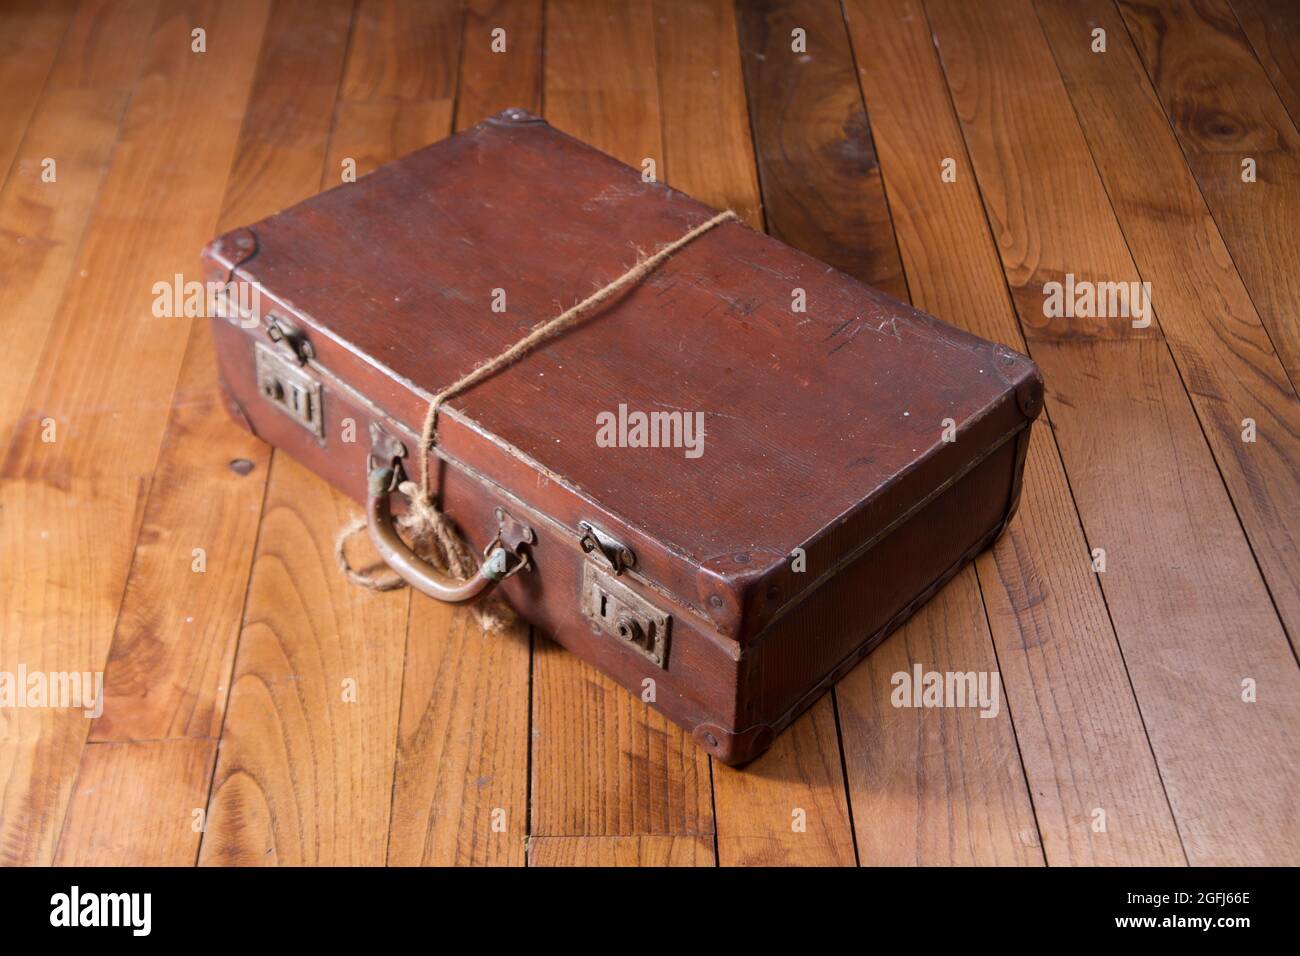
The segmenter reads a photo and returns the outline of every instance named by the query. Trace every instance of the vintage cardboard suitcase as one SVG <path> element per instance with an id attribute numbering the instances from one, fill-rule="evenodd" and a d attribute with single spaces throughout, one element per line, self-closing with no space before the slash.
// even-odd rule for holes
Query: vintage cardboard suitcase
<path id="1" fill-rule="evenodd" d="M 716 213 L 521 111 L 510 111 L 212 243 L 203 253 L 207 279 L 227 283 L 244 312 L 214 320 L 216 348 L 230 411 L 248 428 L 366 504 L 373 540 L 400 573 L 429 593 L 461 601 L 496 584 L 521 617 L 637 694 L 653 685 L 654 704 L 727 764 L 747 762 L 1000 533 L 1015 512 L 1031 423 L 1041 409 L 1042 381 L 1028 358 L 939 322 L 735 220 L 707 231 L 578 324 L 442 406 L 430 463 L 440 506 L 477 552 L 492 544 L 492 562 L 465 584 L 438 578 L 395 537 L 392 526 L 393 471 L 416 474 L 422 422 L 431 396 Z"/>

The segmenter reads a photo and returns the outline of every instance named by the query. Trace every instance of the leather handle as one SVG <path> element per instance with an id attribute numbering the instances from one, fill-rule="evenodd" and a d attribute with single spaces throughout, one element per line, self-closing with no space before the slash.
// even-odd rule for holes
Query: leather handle
<path id="1" fill-rule="evenodd" d="M 411 587 L 439 601 L 455 604 L 464 603 L 486 595 L 503 579 L 519 569 L 520 563 L 511 568 L 511 553 L 497 538 L 489 548 L 475 575 L 465 581 L 459 581 L 435 569 L 411 550 L 399 536 L 394 525 L 390 496 L 394 483 L 394 468 L 388 465 L 377 465 L 370 470 L 366 516 L 370 539 L 382 560 Z"/>

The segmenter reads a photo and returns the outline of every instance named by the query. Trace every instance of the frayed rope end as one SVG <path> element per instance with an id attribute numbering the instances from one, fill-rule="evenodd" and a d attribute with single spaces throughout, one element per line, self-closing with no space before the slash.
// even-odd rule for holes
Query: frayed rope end
<path id="1" fill-rule="evenodd" d="M 461 535 L 448 519 L 414 482 L 405 481 L 397 488 L 409 499 L 408 511 L 397 518 L 396 526 L 405 536 L 411 549 L 436 569 L 461 581 L 467 580 L 477 572 L 478 565 Z M 381 560 L 360 568 L 353 565 L 347 554 L 349 542 L 367 527 L 366 519 L 359 516 L 340 530 L 335 543 L 335 556 L 339 569 L 354 585 L 378 592 L 398 590 L 408 586 L 403 579 L 390 571 L 385 574 L 387 567 Z M 492 595 L 470 607 L 485 632 L 498 632 L 508 629 L 519 621 L 516 614 L 498 595 Z"/>

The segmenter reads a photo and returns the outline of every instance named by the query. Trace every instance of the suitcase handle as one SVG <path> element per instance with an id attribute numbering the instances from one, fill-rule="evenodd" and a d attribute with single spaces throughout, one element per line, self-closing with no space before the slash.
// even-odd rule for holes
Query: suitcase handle
<path id="1" fill-rule="evenodd" d="M 380 464 L 369 471 L 368 498 L 366 513 L 369 536 L 381 559 L 406 583 L 420 592 L 445 603 L 464 603 L 486 595 L 502 580 L 527 566 L 529 558 L 516 547 L 512 549 L 503 539 L 504 529 L 485 549 L 484 558 L 475 574 L 465 581 L 458 580 L 435 568 L 410 549 L 398 534 L 394 525 L 390 496 L 396 483 L 394 466 Z"/>

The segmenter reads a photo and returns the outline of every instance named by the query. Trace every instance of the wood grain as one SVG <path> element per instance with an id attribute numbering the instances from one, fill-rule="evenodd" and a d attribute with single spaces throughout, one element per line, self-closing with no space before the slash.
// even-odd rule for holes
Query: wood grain
<path id="1" fill-rule="evenodd" d="M 1300 135 L 1225 0 L 1144 0 L 1140 4 L 1122 0 L 1118 4 L 1133 41 L 1214 218 L 1293 385 L 1300 385 L 1300 324 L 1296 320 L 1296 303 L 1300 301 L 1300 146 Z M 1256 182 L 1243 182 L 1242 162 L 1248 158 L 1256 161 Z"/>
<path id="2" fill-rule="evenodd" d="M 56 314 L 3 472 L 31 494 L 14 512 L 17 534 L 52 525 L 61 530 L 42 539 L 40 566 L 14 578 L 42 603 L 28 609 L 27 620 L 5 629 L 47 654 L 58 657 L 71 647 L 81 659 L 77 669 L 102 671 L 129 564 L 143 498 L 183 340 L 179 343 L 163 334 L 168 325 L 184 329 L 185 319 L 157 320 L 150 313 L 152 282 L 182 270 L 210 227 L 248 89 L 266 15 L 259 4 L 191 5 L 160 14 L 146 40 L 140 82 L 136 86 L 72 269 L 73 279 Z M 58 712 L 36 719 L 22 712 L 5 759 L 11 774 L 0 844 L 13 861 L 49 863 L 89 723 Z M 209 24 L 209 40 L 236 48 L 221 59 L 190 54 L 189 25 L 197 16 Z M 92 62 L 115 55 L 96 46 L 99 23 L 76 33 L 76 50 L 97 52 Z M 169 187 L 186 190 L 191 217 L 176 215 Z M 212 112 L 197 113 L 191 106 L 200 88 L 211 98 Z M 148 7 L 123 7 L 122 15 L 148 14 Z M 55 441 L 47 441 L 46 418 L 55 420 Z M 77 70 L 98 69 L 82 58 Z"/>
<path id="3" fill-rule="evenodd" d="M 1092 0 L 1080 5 L 1048 0 L 1038 3 L 1038 12 L 1132 256 L 1143 278 L 1151 283 L 1157 317 L 1275 603 L 1295 646 L 1300 648 L 1300 404 L 1190 172 L 1180 161 L 1182 154 L 1112 4 Z M 1115 35 L 1103 60 L 1072 38 L 1080 13 Z M 1257 440 L 1245 443 L 1242 432 L 1247 419 L 1256 423 Z M 1153 164 L 1164 171 L 1158 176 L 1147 175 Z"/>
<path id="4" fill-rule="evenodd" d="M 656 45 L 667 182 L 714 207 L 736 209 L 753 227 L 762 229 L 762 214 L 734 13 L 729 3 L 705 2 L 656 4 Z M 714 762 L 712 767 L 719 862 L 723 865 L 853 865 L 853 845 L 832 702 L 828 696 L 757 760 L 739 770 Z"/>
<path id="5" fill-rule="evenodd" d="M 844 753 L 849 776 L 859 857 L 863 866 L 914 865 L 1042 865 L 1043 855 L 1007 706 L 987 718 L 975 707 L 899 708 L 892 704 L 893 676 L 920 665 L 924 671 L 996 673 L 997 662 L 984 620 L 978 583 L 969 566 L 899 631 L 842 680 L 837 689 Z"/>
<path id="6" fill-rule="evenodd" d="M 456 129 L 463 129 L 487 117 L 513 107 L 540 112 L 543 17 L 543 0 L 468 0 L 465 7 L 456 108 Z M 492 48 L 493 31 L 499 28 L 505 31 L 505 51 L 496 53 Z"/>
<path id="7" fill-rule="evenodd" d="M 138 523 L 144 490 L 141 480 L 120 478 L 91 482 L 74 479 L 60 482 L 22 479 L 0 480 L 0 670 L 9 675 L 58 672 L 102 674 L 130 549 L 97 549 L 97 541 L 129 539 Z M 0 707 L 0 865 L 50 865 L 90 724 L 85 707 Z M 102 561 L 79 561 L 74 556 L 102 551 Z"/>
<path id="8" fill-rule="evenodd" d="M 212 236 L 269 9 L 266 0 L 207 1 L 167 5 L 157 18 L 112 158 L 74 266 L 75 280 L 68 286 L 41 357 L 2 473 L 30 477 L 121 475 L 146 476 L 152 472 L 192 319 L 155 317 L 153 284 L 193 271 L 195 252 Z M 62 438 L 55 444 L 42 443 L 40 422 L 48 416 L 59 422 Z M 206 23 L 208 53 L 191 53 L 191 25 Z"/>
<path id="9" fill-rule="evenodd" d="M 94 743 L 87 745 L 54 862 L 60 866 L 192 866 L 196 860 L 216 745 L 215 739 L 194 738 L 140 743 Z"/>
<path id="10" fill-rule="evenodd" d="M 48 74 L 62 45 L 65 34 L 77 8 L 76 0 L 15 0 L 0 10 L 0 87 L 6 94 L 0 101 L 0 183 L 4 182 L 40 97 Z"/>
<path id="11" fill-rule="evenodd" d="M 630 836 L 648 834 L 705 835 L 714 832 L 708 758 L 681 730 L 604 675 L 542 637 L 534 649 L 531 835 L 538 836 Z M 548 122 L 640 169 L 645 158 L 653 159 L 659 171 L 664 164 L 651 3 L 638 1 L 618 14 L 611 11 L 596 14 L 584 4 L 564 0 L 546 4 L 546 48 L 543 101 Z"/>
<path id="12" fill-rule="evenodd" d="M 1300 840 L 1286 795 L 1295 788 L 1284 730 L 1300 711 L 1300 674 L 1158 326 L 1134 331 L 1128 323 L 1043 318 L 1044 283 L 1070 272 L 1083 279 L 1136 282 L 1137 274 L 1042 34 L 1018 28 L 1032 12 L 1020 3 L 978 13 L 950 2 L 927 3 L 942 62 L 1023 329 L 1045 376 L 1056 433 L 1090 546 L 1105 548 L 1109 559 L 1101 583 L 1188 858 L 1194 864 L 1281 861 Z M 1243 702 L 1243 680 L 1266 680 L 1271 694 L 1255 703 Z"/>
<path id="13" fill-rule="evenodd" d="M 704 837 L 643 835 L 622 837 L 534 837 L 529 842 L 529 865 L 539 867 L 656 867 L 711 866 L 714 860 L 714 850 L 711 840 Z"/>
<path id="14" fill-rule="evenodd" d="M 283 454 L 274 458 L 210 804 L 200 857 L 201 864 L 382 865 L 386 859 L 407 611 L 405 592 L 372 593 L 355 588 L 336 569 L 333 550 L 335 532 L 355 511 L 355 505 Z"/>
<path id="15" fill-rule="evenodd" d="M 450 607 L 413 593 L 405 662 L 389 856 L 392 865 L 523 865 L 528 821 L 528 770 L 531 638 L 528 626 L 520 623 L 503 633 L 485 634 L 467 609 Z M 461 129 L 511 106 L 536 106 L 540 98 L 541 4 L 508 5 L 472 3 L 466 11 L 461 38 L 456 128 Z M 491 30 L 499 25 L 508 32 L 505 53 L 491 52 Z"/>
<path id="16" fill-rule="evenodd" d="M 199 320 L 192 325 L 123 601 L 106 677 L 106 711 L 92 729 L 92 740 L 159 740 L 174 737 L 219 737 L 269 469 L 270 449 L 231 419 L 222 402 L 208 322 Z M 242 125 L 217 231 L 224 232 L 307 198 L 322 174 L 334 101 L 337 95 L 352 10 L 351 1 L 279 0 L 272 11 L 247 114 Z M 203 548 L 207 563 L 202 574 L 192 570 L 193 548 Z"/>
<path id="17" fill-rule="evenodd" d="M 743 61 L 768 229 L 772 235 L 903 300 L 906 291 L 867 117 L 855 78 L 853 61 L 839 4 L 829 0 L 765 0 L 736 7 Z M 792 33 L 796 28 L 806 31 L 807 53 L 793 52 Z"/>
<path id="18" fill-rule="evenodd" d="M 663 143 L 670 184 L 719 209 L 731 209 L 753 228 L 763 230 L 763 214 L 733 5 L 725 0 L 663 0 L 655 3 L 656 54 Z"/>
<path id="19" fill-rule="evenodd" d="M 1300 117 L 1300 8 L 1286 0 L 1231 0 L 1231 7 L 1242 29 L 1250 40 L 1253 50 L 1294 122 Z"/>
<path id="20" fill-rule="evenodd" d="M 446 606 L 419 595 L 413 597 L 405 662 L 388 862 L 393 865 L 523 865 L 528 821 L 529 629 L 521 624 L 503 633 L 484 633 L 470 610 Z"/>
<path id="21" fill-rule="evenodd" d="M 26 136 L 7 153 L 14 163 L 0 196 L 0 306 L 6 342 L 6 360 L 0 364 L 0 440 L 7 445 L 13 435 L 47 337 L 72 273 L 72 268 L 138 74 L 155 14 L 154 0 L 125 4 L 84 3 L 69 23 L 51 15 L 62 8 L 54 5 L 40 21 L 23 24 L 32 48 L 13 53 L 8 65 L 0 70 L 19 70 L 24 60 L 39 55 L 51 20 L 64 24 L 58 37 L 67 37 L 50 69 L 41 73 L 42 90 L 28 121 L 22 118 Z M 0 109 L 17 109 L 25 81 L 14 75 L 14 93 Z M 55 182 L 43 181 L 44 160 L 54 159 Z"/>
<path id="22" fill-rule="evenodd" d="M 1185 860 L 1098 582 L 1083 557 L 1089 553 L 1050 423 L 1056 412 L 1050 400 L 1044 415 L 1048 427 L 1035 426 L 1027 456 L 1020 509 L 1004 536 L 977 563 L 977 573 L 1047 861 L 1051 864 L 1179 864 Z M 923 8 L 917 0 L 860 0 L 845 7 L 883 172 L 889 184 L 893 217 L 912 299 L 918 307 L 978 334 L 1023 350 L 1024 342 L 1008 293 Z M 953 159 L 956 178 L 949 183 L 940 176 L 944 159 Z M 1098 808 L 1107 814 L 1104 833 L 1094 827 Z"/>

